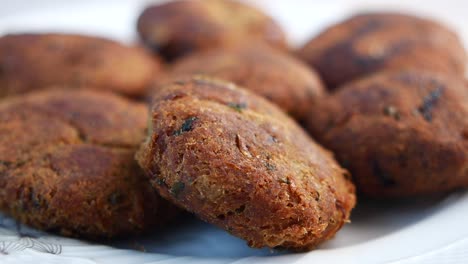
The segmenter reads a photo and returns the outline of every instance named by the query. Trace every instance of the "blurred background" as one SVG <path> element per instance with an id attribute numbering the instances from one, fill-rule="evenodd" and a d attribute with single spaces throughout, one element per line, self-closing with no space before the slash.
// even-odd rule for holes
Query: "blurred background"
<path id="1" fill-rule="evenodd" d="M 119 41 L 133 42 L 138 40 L 135 30 L 135 22 L 142 9 L 150 3 L 165 2 L 156 0 L 0 0 L 0 35 L 11 32 L 28 31 L 46 31 L 82 33 L 108 37 Z M 241 0 L 260 7 L 273 16 L 284 28 L 288 34 L 292 45 L 300 45 L 332 23 L 337 22 L 356 12 L 373 10 L 398 11 L 432 18 L 446 24 L 458 32 L 468 48 L 468 0 L 324 0 Z M 360 236 L 346 236 L 346 228 L 340 237 L 351 240 L 334 240 L 334 244 L 327 244 L 330 248 L 354 242 L 376 236 L 376 232 L 389 232 L 399 225 L 407 225 L 388 217 L 397 213 L 403 214 L 402 219 L 414 220 L 426 216 L 411 208 L 406 211 L 399 207 L 395 207 L 393 211 L 387 210 L 385 214 L 379 212 L 372 221 L 389 221 L 375 228 L 370 228 L 366 221 L 362 221 L 360 226 L 355 224 L 353 227 L 359 232 Z M 363 214 L 362 218 L 369 220 L 369 215 Z M 238 242 L 239 247 L 244 248 L 244 243 Z M 234 250 L 227 247 L 228 253 Z M 193 236 L 200 236 L 197 231 Z M 203 239 L 210 237 L 208 233 Z M 193 251 L 202 251 L 197 248 Z M 435 211 L 429 211 L 428 215 Z M 167 241 L 162 240 L 163 245 Z M 387 228 L 381 229 L 382 225 Z"/>
<path id="2" fill-rule="evenodd" d="M 27 30 L 70 31 L 106 36 L 114 39 L 128 42 L 136 39 L 134 28 L 134 22 L 141 9 L 149 3 L 164 2 L 160 0 L 52 0 L 0 0 L 0 35 L 7 32 Z M 384 9 L 406 12 L 434 18 L 452 27 L 460 33 L 466 46 L 468 46 L 468 1 L 462 0 L 370 0 L 291 0 L 287 1 L 281 0 L 242 0 L 256 5 L 264 9 L 276 18 L 284 27 L 289 34 L 292 44 L 298 45 L 314 34 L 318 33 L 325 25 L 342 19 L 346 16 L 359 11 Z M 69 10 L 70 6 L 76 6 L 76 14 L 64 10 Z M 82 13 L 86 11 L 88 19 L 83 20 Z M 80 10 L 85 6 L 87 10 Z"/>

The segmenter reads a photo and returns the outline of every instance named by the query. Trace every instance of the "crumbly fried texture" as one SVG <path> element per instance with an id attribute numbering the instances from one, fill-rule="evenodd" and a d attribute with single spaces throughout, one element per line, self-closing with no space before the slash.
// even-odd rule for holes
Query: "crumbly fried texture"
<path id="1" fill-rule="evenodd" d="M 147 112 L 145 105 L 130 102 L 113 94 L 93 91 L 79 90 L 75 91 L 43 91 L 19 97 L 10 97 L 0 102 L 0 209 L 22 222 L 37 228 L 69 236 L 89 238 L 102 238 L 127 235 L 139 233 L 164 222 L 174 215 L 175 210 L 152 189 L 134 158 L 135 151 L 145 136 Z"/>
<path id="2" fill-rule="evenodd" d="M 224 48 L 197 53 L 187 56 L 176 62 L 171 71 L 171 75 L 177 76 L 182 75 L 201 74 L 211 76 L 229 81 L 246 88 L 268 99 L 277 105 L 296 119 L 301 120 L 307 113 L 314 100 L 318 98 L 325 92 L 321 81 L 316 73 L 301 62 L 296 59 L 264 45 L 242 45 L 234 48 Z"/>
<path id="3" fill-rule="evenodd" d="M 91 87 L 101 90 L 108 90 L 132 97 L 139 97 L 145 94 L 149 84 L 160 72 L 161 68 L 158 60 L 142 48 L 125 46 L 110 40 L 94 37 L 64 34 L 18 34 L 16 35 L 7 35 L 0 38 L 0 97 L 29 92 L 59 86 L 64 89 L 87 88 Z"/>
<path id="4" fill-rule="evenodd" d="M 318 71 L 329 89 L 334 89 L 347 82 L 381 70 L 412 68 L 431 70 L 436 72 L 464 74 L 466 65 L 466 53 L 458 37 L 451 30 L 440 24 L 429 20 L 407 15 L 392 13 L 364 13 L 350 18 L 329 28 L 305 44 L 298 52 L 298 56 L 303 59 Z"/>
<path id="5" fill-rule="evenodd" d="M 461 79 L 451 76 L 418 71 L 403 71 L 392 73 L 383 73 L 346 85 L 335 94 L 317 104 L 311 112 L 308 127 L 313 136 L 327 147 L 334 151 L 342 165 L 351 171 L 359 191 L 372 197 L 401 197 L 446 192 L 462 187 L 468 187 L 468 90 Z"/>
<path id="6" fill-rule="evenodd" d="M 248 41 L 260 41 L 282 49 L 287 47 L 285 35 L 277 23 L 271 18 L 259 10 L 255 8 L 236 1 L 226 0 L 206 0 L 200 1 L 178 0 L 146 8 L 140 16 L 137 23 L 137 29 L 143 42 L 150 48 L 168 60 L 174 59 L 198 50 L 205 50 L 221 46 L 229 46 L 236 43 Z"/>
<path id="7" fill-rule="evenodd" d="M 156 96 L 152 109 L 152 129 L 147 140 L 137 153 L 138 162 L 162 196 L 210 223 L 214 224 L 247 241 L 250 247 L 280 247 L 298 250 L 308 250 L 333 236 L 348 219 L 351 211 L 355 204 L 354 186 L 348 179 L 348 172 L 340 167 L 329 152 L 318 145 L 291 119 L 271 103 L 245 90 L 239 89 L 233 84 L 204 77 L 193 77 L 179 80 L 161 90 Z"/>

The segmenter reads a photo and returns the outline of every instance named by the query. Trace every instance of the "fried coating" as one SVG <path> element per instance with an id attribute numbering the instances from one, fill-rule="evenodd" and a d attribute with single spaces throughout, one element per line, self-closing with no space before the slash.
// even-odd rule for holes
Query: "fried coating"
<path id="1" fill-rule="evenodd" d="M 462 79 L 452 76 L 412 70 L 390 73 L 381 73 L 346 85 L 330 97 L 316 104 L 311 112 L 308 124 L 309 131 L 316 139 L 334 152 L 342 165 L 349 169 L 360 192 L 373 197 L 405 197 L 447 192 L 459 188 L 468 186 L 468 91 Z"/>
<path id="2" fill-rule="evenodd" d="M 148 138 L 137 153 L 137 159 L 154 186 L 162 196 L 210 223 L 214 224 L 247 241 L 250 247 L 280 247 L 298 250 L 308 250 L 333 236 L 349 218 L 350 212 L 355 204 L 354 186 L 348 179 L 348 173 L 337 164 L 331 153 L 317 144 L 291 119 L 278 108 L 264 99 L 224 81 L 197 76 L 178 80 L 161 90 L 155 98 L 152 108 L 151 130 Z"/>
<path id="3" fill-rule="evenodd" d="M 229 46 L 236 43 L 257 41 L 266 43 L 284 50 L 287 46 L 285 34 L 279 26 L 273 19 L 254 7 L 236 1 L 226 0 L 205 0 L 201 1 L 177 0 L 146 8 L 139 17 L 137 24 L 137 29 L 143 42 L 151 49 L 170 61 L 193 52 L 201 50 L 207 50 L 217 47 Z"/>
<path id="4" fill-rule="evenodd" d="M 278 105 L 282 109 L 293 117 L 299 120 L 303 119 L 314 100 L 318 98 L 324 93 L 324 89 L 321 80 L 315 72 L 298 60 L 280 52 L 262 45 L 242 45 L 234 48 L 224 48 L 197 53 L 187 56 L 176 62 L 172 68 L 171 75 L 182 75 L 201 74 L 226 80 L 248 89 Z"/>
<path id="5" fill-rule="evenodd" d="M 466 53 L 460 40 L 454 32 L 439 23 L 430 20 L 402 14 L 392 13 L 364 13 L 352 17 L 327 29 L 304 45 L 298 52 L 298 56 L 304 60 L 318 71 L 329 89 L 334 89 L 345 83 L 382 70 L 397 70 L 407 68 L 424 69 L 444 73 L 455 73 L 463 76 L 466 65 Z"/>
<path id="6" fill-rule="evenodd" d="M 136 234 L 162 224 L 175 214 L 175 210 L 153 190 L 133 157 L 137 148 L 145 136 L 146 130 L 147 109 L 143 104 L 133 103 L 112 93 L 80 90 L 70 91 L 51 90 L 33 93 L 20 97 L 10 97 L 0 101 L 0 209 L 21 222 L 43 230 L 59 233 L 63 235 L 84 238 L 104 238 Z"/>
<path id="7" fill-rule="evenodd" d="M 20 94 L 52 87 L 59 87 L 64 89 L 87 88 L 92 87 L 96 89 L 112 91 L 129 97 L 140 97 L 144 96 L 151 81 L 161 73 L 161 67 L 158 61 L 141 48 L 126 46 L 110 40 L 95 37 L 65 34 L 16 34 L 0 37 L 0 98 L 11 95 Z"/>

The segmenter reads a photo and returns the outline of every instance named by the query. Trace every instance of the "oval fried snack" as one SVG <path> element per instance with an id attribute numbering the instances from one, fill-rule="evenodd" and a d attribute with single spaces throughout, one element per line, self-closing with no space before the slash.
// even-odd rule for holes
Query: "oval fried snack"
<path id="1" fill-rule="evenodd" d="M 177 0 L 146 8 L 140 16 L 137 23 L 137 29 L 143 42 L 151 49 L 170 61 L 193 52 L 223 46 L 228 46 L 242 42 L 260 41 L 282 49 L 287 47 L 285 33 L 273 19 L 254 7 L 236 1 L 226 0 L 205 0 L 201 1 Z"/>
<path id="2" fill-rule="evenodd" d="M 324 89 L 321 80 L 315 72 L 300 61 L 281 52 L 267 47 L 263 45 L 242 45 L 235 48 L 225 48 L 196 53 L 185 57 L 176 62 L 172 68 L 171 75 L 185 75 L 200 74 L 210 76 L 232 82 L 240 86 L 248 89 L 278 105 L 282 109 L 296 119 L 301 120 L 306 116 L 308 111 L 314 100 L 320 97 L 324 93 Z"/>
<path id="3" fill-rule="evenodd" d="M 462 78 L 413 70 L 389 73 L 381 73 L 346 85 L 334 94 L 318 103 L 312 108 L 308 125 L 309 130 L 315 138 L 333 151 L 342 165 L 350 170 L 359 191 L 369 196 L 378 197 L 403 197 L 446 192 L 463 187 L 468 187 L 468 90 Z"/>
<path id="4" fill-rule="evenodd" d="M 142 48 L 126 46 L 113 41 L 102 38 L 67 34 L 17 34 L 0 37 L 0 98 L 11 95 L 24 93 L 59 86 L 63 89 L 90 88 L 112 91 L 129 97 L 140 97 L 144 96 L 151 81 L 160 73 L 161 69 L 159 62 Z"/>
<path id="5" fill-rule="evenodd" d="M 144 138 L 146 131 L 147 110 L 145 105 L 131 102 L 111 93 L 81 90 L 73 91 L 50 90 L 33 93 L 19 97 L 10 97 L 0 102 L 0 209 L 21 222 L 43 230 L 55 232 L 68 236 L 91 238 L 103 238 L 135 234 L 140 233 L 165 222 L 175 214 L 175 209 L 159 196 L 150 185 L 134 158 L 135 151 Z"/>
<path id="6" fill-rule="evenodd" d="M 344 21 L 330 27 L 304 45 L 298 52 L 298 56 L 303 59 L 318 71 L 329 89 L 334 89 L 345 83 L 382 70 L 397 70 L 405 68 L 412 68 L 429 70 L 437 72 L 464 75 L 466 67 L 466 53 L 460 40 L 454 32 L 442 25 L 430 20 L 396 13 L 364 13 L 352 17 Z"/>
<path id="7" fill-rule="evenodd" d="M 198 76 L 178 80 L 159 91 L 155 96 L 152 108 L 151 130 L 148 138 L 137 153 L 137 159 L 154 186 L 162 196 L 210 223 L 214 224 L 247 241 L 250 247 L 280 247 L 298 250 L 308 250 L 333 236 L 349 218 L 350 212 L 355 204 L 354 186 L 348 179 L 348 173 L 337 164 L 331 153 L 319 146 L 289 117 L 268 101 L 230 83 Z"/>

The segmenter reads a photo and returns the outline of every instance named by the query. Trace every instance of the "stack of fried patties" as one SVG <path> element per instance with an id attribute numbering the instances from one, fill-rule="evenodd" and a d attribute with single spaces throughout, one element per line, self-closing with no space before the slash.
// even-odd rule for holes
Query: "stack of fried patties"
<path id="1" fill-rule="evenodd" d="M 163 199 L 151 188 L 134 158 L 135 153 L 147 133 L 147 106 L 135 99 L 145 96 L 145 91 L 152 79 L 160 74 L 160 64 L 142 48 L 126 46 L 106 39 L 74 35 L 56 34 L 17 34 L 0 37 L 0 209 L 20 221 L 40 229 L 56 232 L 64 235 L 96 239 L 137 234 L 164 223 L 179 211 Z"/>
<path id="2" fill-rule="evenodd" d="M 468 88 L 465 81 L 466 53 L 457 35 L 445 26 L 430 20 L 405 15 L 388 13 L 369 13 L 355 16 L 329 28 L 303 46 L 296 54 L 318 70 L 331 94 L 316 103 L 308 114 L 306 123 L 311 135 L 326 147 L 333 151 L 341 165 L 349 170 L 359 191 L 367 196 L 391 198 L 410 197 L 448 192 L 468 186 Z"/>
<path id="3" fill-rule="evenodd" d="M 137 28 L 144 45 L 154 53 L 99 38 L 71 35 L 45 34 L 9 35 L 0 39 L 0 208 L 20 221 L 38 228 L 76 237 L 97 238 L 134 235 L 168 223 L 183 209 L 247 241 L 249 246 L 308 250 L 333 237 L 348 219 L 356 201 L 354 184 L 367 196 L 395 198 L 445 192 L 468 185 L 468 89 L 464 83 L 465 52 L 457 37 L 442 25 L 419 18 L 394 14 L 366 14 L 357 16 L 330 28 L 308 43 L 294 56 L 288 47 L 284 32 L 274 20 L 254 7 L 228 0 L 180 0 L 149 7 L 139 16 Z M 301 125 L 310 130 L 311 138 Z"/>

